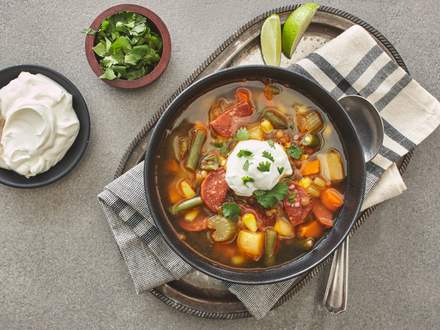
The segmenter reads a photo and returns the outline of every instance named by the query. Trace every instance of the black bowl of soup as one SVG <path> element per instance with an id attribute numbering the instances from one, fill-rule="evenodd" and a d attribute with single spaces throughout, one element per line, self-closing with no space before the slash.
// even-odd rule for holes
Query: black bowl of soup
<path id="1" fill-rule="evenodd" d="M 145 158 L 145 193 L 156 225 L 171 248 L 193 267 L 213 277 L 230 282 L 248 284 L 267 284 L 289 279 L 310 270 L 328 257 L 343 241 L 358 216 L 363 198 L 365 182 L 365 164 L 361 146 L 352 123 L 340 104 L 318 85 L 301 75 L 284 69 L 267 66 L 243 66 L 218 72 L 196 82 L 179 95 L 165 111 L 154 129 Z"/>

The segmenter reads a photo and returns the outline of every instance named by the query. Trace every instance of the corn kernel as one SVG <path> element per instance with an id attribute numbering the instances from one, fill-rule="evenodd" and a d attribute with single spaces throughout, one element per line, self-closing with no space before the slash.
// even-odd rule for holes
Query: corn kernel
<path id="1" fill-rule="evenodd" d="M 221 156 L 219 158 L 219 162 L 221 166 L 225 166 L 226 162 L 226 158 L 225 158 Z"/>
<path id="2" fill-rule="evenodd" d="M 263 138 L 263 133 L 259 125 L 248 129 L 249 137 L 251 139 L 262 140 Z"/>
<path id="3" fill-rule="evenodd" d="M 185 220 L 190 222 L 195 220 L 195 219 L 198 215 L 199 214 L 199 210 L 197 208 L 192 210 L 191 210 L 185 213 L 184 218 Z"/>
<path id="4" fill-rule="evenodd" d="M 308 154 L 303 154 L 302 156 L 301 154 L 300 160 L 306 160 L 310 157 L 309 156 Z"/>
<path id="5" fill-rule="evenodd" d="M 262 121 L 260 125 L 261 129 L 263 132 L 268 134 L 272 132 L 273 130 L 273 126 L 270 121 L 265 119 L 265 120 Z"/>
<path id="6" fill-rule="evenodd" d="M 242 221 L 246 228 L 253 232 L 256 232 L 258 228 L 257 226 L 257 222 L 255 217 L 254 214 L 250 213 L 247 213 L 242 216 Z"/>
<path id="7" fill-rule="evenodd" d="M 313 185 L 312 185 L 307 188 L 307 193 L 313 197 L 319 197 L 320 195 L 320 190 L 319 190 Z"/>
<path id="8" fill-rule="evenodd" d="M 300 179 L 298 183 L 298 185 L 305 189 L 306 189 L 311 185 L 312 181 L 309 177 L 305 177 L 301 179 Z"/>

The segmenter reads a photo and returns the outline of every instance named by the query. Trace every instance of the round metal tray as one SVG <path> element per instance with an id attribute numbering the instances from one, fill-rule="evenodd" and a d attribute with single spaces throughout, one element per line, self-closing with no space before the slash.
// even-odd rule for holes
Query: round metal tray
<path id="1" fill-rule="evenodd" d="M 244 25 L 232 35 L 194 71 L 152 117 L 130 144 L 122 158 L 115 174 L 115 178 L 119 176 L 143 160 L 151 129 L 159 118 L 162 113 L 175 97 L 195 81 L 200 78 L 223 68 L 246 64 L 263 64 L 259 46 L 259 34 L 261 26 L 265 18 L 274 13 L 279 14 L 283 22 L 289 13 L 299 5 L 291 5 L 272 10 L 256 17 Z M 242 303 L 224 287 L 221 282 L 199 272 L 194 271 L 180 280 L 163 285 L 152 290 L 152 294 L 168 305 L 181 312 L 204 318 L 217 319 L 230 319 L 243 318 L 251 316 Z M 321 6 L 300 43 L 292 59 L 282 58 L 281 66 L 286 66 L 306 56 L 353 25 L 357 24 L 363 27 L 377 40 L 379 45 L 405 70 L 409 71 L 398 53 L 392 45 L 381 33 L 364 21 L 346 12 L 326 6 Z M 311 271 L 296 280 L 289 291 L 282 297 L 274 307 L 278 307 L 287 301 L 309 282 L 332 259 L 329 258 Z M 373 207 L 363 212 L 353 227 L 350 236 L 368 218 L 375 208 Z M 398 164 L 401 173 L 404 172 L 413 154 L 409 152 Z"/>

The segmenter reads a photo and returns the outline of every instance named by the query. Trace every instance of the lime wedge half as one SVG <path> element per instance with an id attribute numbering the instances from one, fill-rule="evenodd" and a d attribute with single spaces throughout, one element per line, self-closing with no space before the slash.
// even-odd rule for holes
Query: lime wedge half
<path id="1" fill-rule="evenodd" d="M 279 66 L 281 58 L 281 25 L 279 15 L 273 14 L 266 19 L 263 24 L 261 31 L 260 40 L 261 44 L 261 48 L 264 61 L 267 65 L 274 65 Z"/>
<path id="2" fill-rule="evenodd" d="M 283 27 L 282 42 L 282 49 L 284 54 L 290 59 L 295 50 L 298 43 L 301 39 L 305 31 L 308 27 L 312 20 L 316 12 L 320 5 L 313 3 L 305 3 L 292 12 L 289 16 L 285 22 Z"/>

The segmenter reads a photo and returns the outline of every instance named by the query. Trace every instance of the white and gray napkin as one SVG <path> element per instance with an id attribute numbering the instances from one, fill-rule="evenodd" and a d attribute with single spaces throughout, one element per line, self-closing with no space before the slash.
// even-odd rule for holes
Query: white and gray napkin
<path id="1" fill-rule="evenodd" d="M 425 139 L 440 123 L 440 103 L 398 66 L 376 42 L 372 36 L 360 26 L 354 26 L 289 68 L 308 77 L 319 84 L 328 91 L 337 99 L 344 95 L 358 94 L 365 97 L 376 106 L 382 117 L 385 129 L 385 139 L 379 153 L 367 166 L 367 193 L 363 207 L 364 209 L 401 194 L 406 188 L 395 164 L 400 158 Z M 115 239 L 126 262 L 137 293 L 141 293 L 188 274 L 193 269 L 169 248 L 154 225 L 144 194 L 143 179 L 143 162 L 108 185 L 98 197 Z M 276 284 L 256 286 L 225 284 L 232 293 L 239 298 L 254 317 L 259 319 L 265 316 L 296 279 Z"/>

